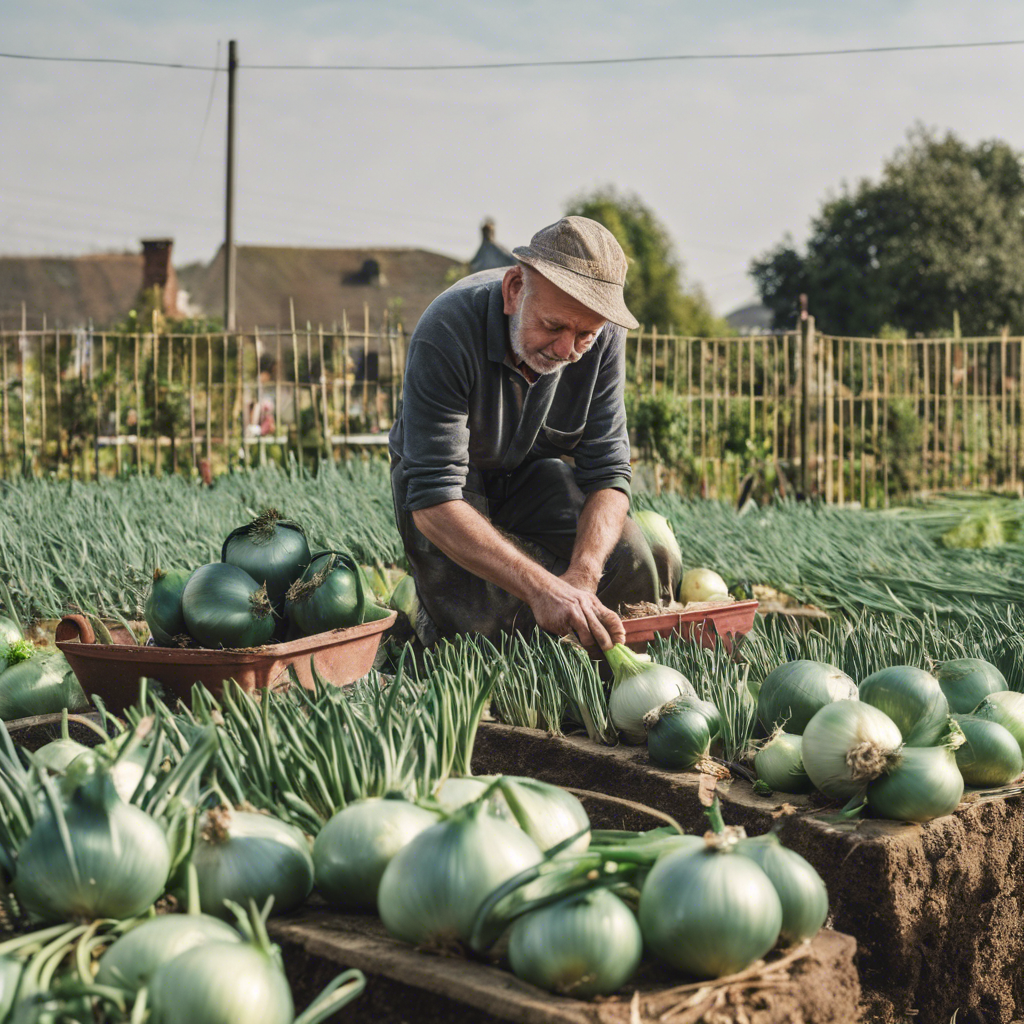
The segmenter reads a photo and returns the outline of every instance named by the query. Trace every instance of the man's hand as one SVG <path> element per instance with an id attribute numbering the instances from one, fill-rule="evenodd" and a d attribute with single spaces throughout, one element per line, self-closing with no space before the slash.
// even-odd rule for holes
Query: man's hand
<path id="1" fill-rule="evenodd" d="M 539 626 L 560 636 L 574 630 L 582 642 L 595 644 L 605 650 L 626 638 L 620 618 L 597 599 L 596 592 L 606 554 L 599 547 L 595 557 L 592 546 L 578 542 L 569 570 L 561 577 L 553 575 L 500 534 L 487 519 L 464 501 L 456 500 L 413 512 L 415 526 L 451 559 L 469 571 L 500 586 L 529 605 Z M 600 494 L 625 497 L 618 492 L 605 491 Z M 584 518 L 594 521 L 592 510 Z"/>
<path id="2" fill-rule="evenodd" d="M 620 617 L 600 602 L 595 594 L 597 583 L 590 590 L 590 580 L 586 580 L 586 586 L 576 586 L 570 577 L 573 571 L 569 570 L 563 577 L 550 576 L 546 586 L 528 601 L 538 626 L 559 636 L 574 630 L 583 644 L 595 644 L 604 650 L 625 641 L 625 632 Z"/>

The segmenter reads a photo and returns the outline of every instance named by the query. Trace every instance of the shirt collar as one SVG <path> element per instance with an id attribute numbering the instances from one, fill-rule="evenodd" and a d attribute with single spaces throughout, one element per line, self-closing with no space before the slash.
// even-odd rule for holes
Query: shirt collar
<path id="1" fill-rule="evenodd" d="M 504 312 L 504 306 L 501 288 L 501 279 L 497 279 L 495 285 L 488 311 L 487 324 L 487 354 L 489 359 L 494 362 L 500 363 L 504 362 L 509 346 L 508 317 Z"/>

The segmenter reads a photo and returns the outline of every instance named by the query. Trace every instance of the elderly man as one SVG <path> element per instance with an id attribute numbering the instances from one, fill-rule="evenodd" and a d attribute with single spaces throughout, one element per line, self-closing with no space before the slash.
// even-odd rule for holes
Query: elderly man
<path id="1" fill-rule="evenodd" d="M 402 407 L 389 437 L 396 516 L 424 614 L 416 629 L 424 641 L 474 631 L 495 640 L 502 633 L 540 628 L 562 635 L 571 631 L 605 649 L 625 638 L 618 610 L 624 604 L 656 600 L 659 580 L 651 551 L 635 523 L 628 518 L 630 461 L 623 397 L 626 329 L 638 326 L 622 299 L 628 261 L 613 235 L 596 221 L 570 216 L 536 233 L 529 246 L 515 249 L 516 267 L 473 274 L 442 293 L 424 312 L 410 340 Z"/>

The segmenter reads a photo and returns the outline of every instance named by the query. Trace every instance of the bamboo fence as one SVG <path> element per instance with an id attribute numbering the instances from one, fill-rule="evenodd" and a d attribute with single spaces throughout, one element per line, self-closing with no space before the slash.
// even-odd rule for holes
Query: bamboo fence
<path id="1" fill-rule="evenodd" d="M 797 489 L 832 502 L 883 503 L 903 490 L 1022 488 L 1024 443 L 1021 337 L 880 339 L 838 337 L 819 333 L 808 317 L 797 331 L 723 338 L 691 338 L 642 327 L 627 337 L 627 376 L 637 401 L 655 401 L 684 431 L 689 482 L 709 495 L 733 496 L 743 475 L 759 467 L 778 466 Z M 53 473 L 85 479 L 131 471 L 164 473 L 253 464 L 291 451 L 301 461 L 336 458 L 354 446 L 383 445 L 401 397 L 407 340 L 400 326 L 370 324 L 366 310 L 354 325 L 346 316 L 330 328 L 289 325 L 285 330 L 193 335 L 25 329 L 0 333 L 0 475 Z"/>
<path id="2" fill-rule="evenodd" d="M 0 332 L 0 475 L 53 473 L 87 479 L 134 470 L 158 474 L 199 469 L 204 459 L 211 470 L 263 461 L 291 450 L 300 461 L 337 456 L 347 446 L 384 444 L 396 413 L 402 385 L 406 340 L 400 325 L 371 327 L 365 310 L 360 324 L 352 325 L 347 316 L 331 328 L 292 325 L 285 330 L 168 336 L 155 331 L 129 335 L 99 331 L 29 330 Z"/>
<path id="3" fill-rule="evenodd" d="M 733 497 L 740 488 L 740 475 L 769 465 L 783 469 L 795 489 L 837 503 L 883 504 L 900 492 L 960 489 L 1001 489 L 1024 493 L 1024 407 L 1021 384 L 1024 338 L 1011 336 L 892 339 L 843 337 L 820 334 L 809 316 L 796 331 L 715 339 L 677 337 L 642 328 L 630 337 L 627 354 L 638 396 L 661 397 L 685 424 L 689 459 L 703 493 Z"/>

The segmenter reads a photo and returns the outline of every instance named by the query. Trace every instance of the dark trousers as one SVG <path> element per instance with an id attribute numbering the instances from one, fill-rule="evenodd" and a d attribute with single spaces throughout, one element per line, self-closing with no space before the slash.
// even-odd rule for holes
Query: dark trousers
<path id="1" fill-rule="evenodd" d="M 580 513 L 587 497 L 576 485 L 570 465 L 558 459 L 539 459 L 524 464 L 510 473 L 485 473 L 471 468 L 463 498 L 528 555 L 556 576 L 564 573 L 570 564 Z M 531 633 L 536 625 L 531 609 L 506 591 L 458 566 L 416 528 L 410 513 L 396 506 L 396 517 L 421 603 L 442 638 L 464 633 L 479 633 L 496 642 L 502 633 Z M 597 593 L 600 600 L 615 611 L 625 604 L 656 601 L 659 589 L 657 568 L 651 550 L 635 521 L 627 519 L 620 539 L 607 560 Z"/>

